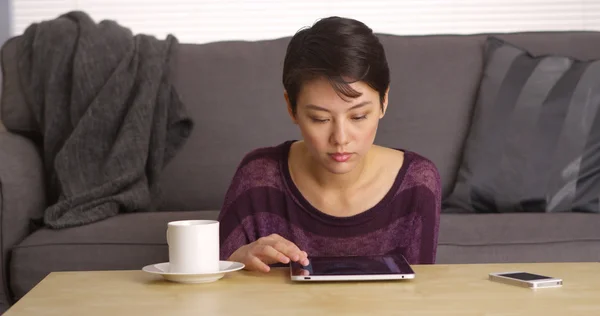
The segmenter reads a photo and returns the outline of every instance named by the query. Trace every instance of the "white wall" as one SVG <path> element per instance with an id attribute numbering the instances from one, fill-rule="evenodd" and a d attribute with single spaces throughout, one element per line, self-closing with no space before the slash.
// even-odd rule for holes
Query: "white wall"
<path id="1" fill-rule="evenodd" d="M 292 35 L 300 28 L 311 24 L 319 18 L 331 15 L 347 16 L 361 20 L 378 32 L 396 34 L 472 33 L 541 30 L 600 30 L 600 0 L 359 0 L 157 0 L 12 0 L 14 9 L 13 16 L 13 34 L 20 34 L 30 23 L 45 19 L 51 19 L 64 12 L 75 9 L 86 11 L 97 21 L 104 19 L 113 19 L 139 33 L 151 34 L 163 38 L 169 33 L 176 35 L 180 41 L 200 43 L 221 40 L 248 40 L 267 39 Z"/>
<path id="2" fill-rule="evenodd" d="M 0 0 L 0 45 L 2 45 L 6 39 L 10 36 L 10 30 L 11 22 L 10 17 L 9 0 Z"/>
<path id="3" fill-rule="evenodd" d="M 0 0 L 0 46 L 9 38 L 10 34 L 10 30 L 11 22 L 10 17 L 9 0 Z M 0 96 L 2 92 L 2 75 L 0 69 Z M 0 118 L 0 132 L 4 131 L 5 129 L 1 121 L 1 116 Z"/>

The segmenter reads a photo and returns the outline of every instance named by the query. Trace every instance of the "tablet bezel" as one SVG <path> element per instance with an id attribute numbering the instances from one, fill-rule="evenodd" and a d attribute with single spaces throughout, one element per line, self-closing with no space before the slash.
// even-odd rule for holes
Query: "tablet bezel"
<path id="1" fill-rule="evenodd" d="M 319 260 L 322 258 L 329 260 L 352 260 L 358 258 L 370 258 L 393 257 L 395 261 L 402 260 L 404 265 L 410 269 L 410 272 L 404 273 L 369 274 L 336 275 L 295 275 L 294 271 L 296 263 L 290 263 L 289 266 L 291 280 L 294 281 L 310 282 L 315 281 L 360 281 L 383 280 L 399 280 L 414 279 L 416 274 L 410 265 L 403 256 L 394 254 L 394 255 L 357 256 L 347 256 L 325 257 L 315 257 L 309 258 L 309 262 L 312 260 Z"/>

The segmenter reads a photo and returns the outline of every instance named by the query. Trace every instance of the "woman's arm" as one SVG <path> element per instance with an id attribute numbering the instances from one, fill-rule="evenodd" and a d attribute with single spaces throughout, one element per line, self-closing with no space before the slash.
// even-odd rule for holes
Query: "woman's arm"
<path id="1" fill-rule="evenodd" d="M 245 193 L 241 196 L 226 209 L 219 215 L 219 220 L 221 224 L 220 237 L 222 240 L 220 252 L 221 260 L 226 260 L 240 262 L 244 263 L 247 270 L 256 270 L 266 272 L 270 271 L 269 265 L 276 263 L 280 263 L 287 264 L 291 261 L 299 262 L 304 265 L 308 265 L 308 254 L 300 249 L 293 243 L 277 234 L 272 234 L 267 236 L 255 237 L 256 225 L 252 216 L 253 212 L 247 208 L 255 204 L 243 201 L 249 197 Z"/>
<path id="2" fill-rule="evenodd" d="M 436 259 L 441 209 L 441 184 L 439 172 L 433 162 L 427 160 L 419 163 L 418 173 L 414 178 L 419 182 L 415 193 L 418 200 L 418 209 L 416 210 L 417 218 L 415 223 L 415 227 L 413 244 L 414 248 L 418 249 L 418 254 L 413 254 L 418 263 L 423 264 L 434 264 Z"/>
<path id="3" fill-rule="evenodd" d="M 308 264 L 306 252 L 302 251 L 293 243 L 278 235 L 276 231 L 270 232 L 267 228 L 269 223 L 263 223 L 264 218 L 259 215 L 270 205 L 269 198 L 272 187 L 268 185 L 270 178 L 264 177 L 278 177 L 273 173 L 266 172 L 265 168 L 269 168 L 269 163 L 277 163 L 272 160 L 262 158 L 257 154 L 247 156 L 243 159 L 234 176 L 226 194 L 223 206 L 218 218 L 220 225 L 220 259 L 241 262 L 245 264 L 247 269 L 268 272 L 270 269 L 268 264 L 281 263 L 288 264 L 290 260 Z"/>
<path id="4" fill-rule="evenodd" d="M 218 217 L 220 228 L 220 254 L 221 260 L 228 260 L 235 250 L 254 241 L 256 236 L 250 236 L 249 232 L 256 231 L 253 226 L 251 203 L 243 203 L 247 198 L 247 194 L 243 184 L 247 179 L 247 173 L 243 161 L 235 174 L 226 193 L 223 205 Z"/>

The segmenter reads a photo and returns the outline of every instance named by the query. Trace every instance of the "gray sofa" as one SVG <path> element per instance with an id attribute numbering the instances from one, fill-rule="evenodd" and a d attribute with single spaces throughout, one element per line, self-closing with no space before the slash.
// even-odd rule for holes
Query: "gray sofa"
<path id="1" fill-rule="evenodd" d="M 254 42 L 227 42 L 182 46 L 173 63 L 175 85 L 195 121 L 195 129 L 184 148 L 166 168 L 161 183 L 164 193 L 159 212 L 126 214 L 85 226 L 54 231 L 46 229 L 30 232 L 30 219 L 42 216 L 45 204 L 42 163 L 36 147 L 28 135 L 31 119 L 18 88 L 16 66 L 14 60 L 16 37 L 8 41 L 2 49 L 3 88 L 0 118 L 8 131 L 0 132 L 0 191 L 1 275 L 4 308 L 24 295 L 51 271 L 78 270 L 139 269 L 145 265 L 168 260 L 164 231 L 168 221 L 183 219 L 216 218 L 229 181 L 242 156 L 252 148 L 277 144 L 288 139 L 301 137 L 286 112 L 281 81 L 282 61 L 289 38 Z M 482 71 L 484 35 L 393 36 L 381 35 L 387 54 L 392 76 L 389 111 L 381 123 L 377 144 L 414 150 L 436 162 L 441 174 L 445 198 L 453 189 Z M 578 213 L 554 214 L 538 213 L 474 214 L 454 209 L 444 209 L 441 219 L 437 263 L 543 262 L 548 261 L 597 261 L 600 257 L 600 215 Z M 600 32 L 499 34 L 499 36 L 536 53 L 559 53 L 581 58 L 600 58 Z"/>

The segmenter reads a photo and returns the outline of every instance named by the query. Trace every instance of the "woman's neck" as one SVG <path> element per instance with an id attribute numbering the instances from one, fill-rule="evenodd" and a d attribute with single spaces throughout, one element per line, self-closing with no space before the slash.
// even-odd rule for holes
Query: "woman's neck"
<path id="1" fill-rule="evenodd" d="M 326 169 L 317 161 L 311 156 L 309 152 L 304 149 L 302 152 L 302 156 L 308 171 L 320 189 L 327 191 L 334 191 L 345 192 L 352 191 L 358 187 L 364 178 L 366 169 L 370 155 L 368 154 L 360 160 L 358 164 L 350 172 L 343 174 L 334 174 Z"/>

